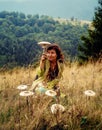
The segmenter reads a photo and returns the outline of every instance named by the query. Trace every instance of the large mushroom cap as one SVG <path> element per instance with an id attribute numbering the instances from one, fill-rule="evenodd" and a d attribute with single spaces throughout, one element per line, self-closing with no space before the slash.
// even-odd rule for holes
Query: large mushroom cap
<path id="1" fill-rule="evenodd" d="M 40 42 L 37 44 L 43 47 L 41 48 L 44 48 L 48 45 L 52 43 L 44 41 L 43 41 L 41 42 Z"/>

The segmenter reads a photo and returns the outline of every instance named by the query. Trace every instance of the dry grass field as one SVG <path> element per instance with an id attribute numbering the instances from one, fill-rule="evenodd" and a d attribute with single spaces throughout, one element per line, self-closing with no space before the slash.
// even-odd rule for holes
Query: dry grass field
<path id="1" fill-rule="evenodd" d="M 32 95 L 33 96 L 23 97 L 19 95 L 20 91 L 16 87 L 23 84 L 28 86 L 28 88 L 30 87 L 36 74 L 36 69 L 30 66 L 31 67 L 26 68 L 22 67 L 23 68 L 16 68 L 12 70 L 5 71 L 1 70 L 0 73 L 0 130 L 102 130 L 102 63 L 89 63 L 85 65 L 81 66 L 79 66 L 75 63 L 65 65 L 65 68 L 63 73 L 63 77 L 60 82 L 61 94 L 59 105 L 60 104 L 66 109 L 62 113 L 59 109 L 55 114 L 52 114 L 51 109 L 52 105 L 57 103 L 55 98 L 53 97 L 48 96 L 44 94 L 36 94 Z M 93 94 L 92 96 L 92 93 L 88 95 L 87 96 L 84 92 L 87 90 L 92 90 Z"/>
<path id="2" fill-rule="evenodd" d="M 74 25 L 74 26 L 78 25 L 82 26 L 86 24 L 90 26 L 88 27 L 92 27 L 92 22 L 91 21 L 83 20 L 78 20 L 74 18 L 73 20 L 69 19 L 58 18 L 54 18 L 54 20 L 60 22 L 62 24 L 69 24 L 67 23 Z"/>

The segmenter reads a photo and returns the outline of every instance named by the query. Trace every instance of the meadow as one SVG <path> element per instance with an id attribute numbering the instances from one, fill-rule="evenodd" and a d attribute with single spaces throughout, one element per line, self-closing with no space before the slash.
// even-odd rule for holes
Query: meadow
<path id="1" fill-rule="evenodd" d="M 76 63 L 67 63 L 64 68 L 63 77 L 60 81 L 60 83 L 61 95 L 59 104 L 60 104 L 66 109 L 62 112 L 57 110 L 57 113 L 53 114 L 51 110 L 52 105 L 57 103 L 55 98 L 48 96 L 44 94 L 35 94 L 35 92 L 32 96 L 26 97 L 19 96 L 20 90 L 17 89 L 17 86 L 22 85 L 27 85 L 29 89 L 29 87 L 33 84 L 32 83 L 36 74 L 36 68 L 35 68 L 31 66 L 19 68 L 15 68 L 12 70 L 6 70 L 3 68 L 0 69 L 0 130 L 102 130 L 102 62 L 95 62 L 97 63 L 88 62 L 90 63 L 80 66 Z M 94 94 L 95 95 L 89 95 L 85 94 L 86 89 L 87 90 L 91 90 Z"/>

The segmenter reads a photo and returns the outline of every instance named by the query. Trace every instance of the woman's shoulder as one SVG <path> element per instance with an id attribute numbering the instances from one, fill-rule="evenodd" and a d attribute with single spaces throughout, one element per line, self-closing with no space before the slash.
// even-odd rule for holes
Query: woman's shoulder
<path id="1" fill-rule="evenodd" d="M 63 70 L 64 68 L 64 63 L 59 61 L 57 62 L 58 64 L 59 69 Z"/>
<path id="2" fill-rule="evenodd" d="M 60 60 L 57 61 L 58 64 L 63 66 L 64 64 L 64 62 Z"/>

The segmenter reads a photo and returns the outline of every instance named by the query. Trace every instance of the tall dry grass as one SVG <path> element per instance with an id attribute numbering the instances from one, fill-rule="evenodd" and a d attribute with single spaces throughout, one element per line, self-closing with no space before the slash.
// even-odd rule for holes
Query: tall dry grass
<path id="1" fill-rule="evenodd" d="M 0 73 L 0 104 L 1 102 L 0 109 L 0 130 L 101 130 L 102 128 L 102 64 L 97 62 L 97 63 L 92 64 L 92 62 L 82 66 L 78 66 L 77 63 L 74 63 L 66 65 L 63 73 L 63 77 L 60 82 L 61 94 L 60 100 L 60 104 L 64 106 L 66 111 L 62 113 L 61 112 L 59 118 L 58 116 L 58 121 L 56 121 L 56 116 L 52 114 L 50 108 L 52 104 L 56 103 L 56 100 L 43 94 L 39 95 L 35 95 L 35 94 L 27 99 L 26 97 L 20 97 L 19 94 L 20 91 L 16 89 L 18 85 L 25 84 L 29 86 L 27 87 L 30 87 L 36 74 L 36 70 L 35 69 L 31 67 L 25 68 L 24 67 L 17 69 L 1 72 Z M 93 97 L 87 97 L 84 93 L 85 90 L 92 90 L 97 94 Z M 28 99 L 28 103 L 26 102 Z"/>

